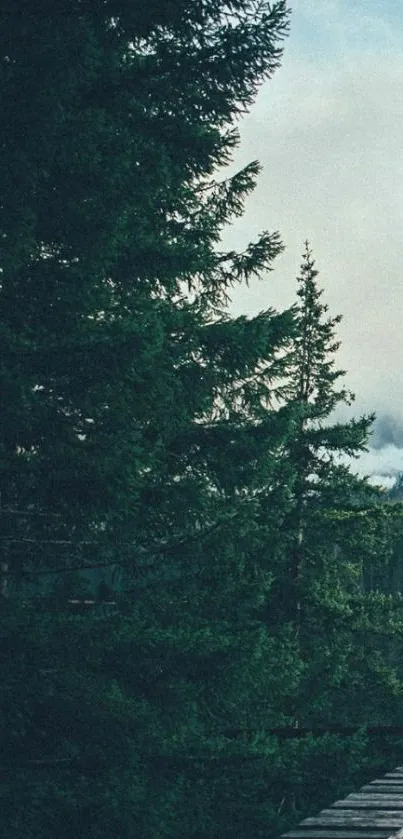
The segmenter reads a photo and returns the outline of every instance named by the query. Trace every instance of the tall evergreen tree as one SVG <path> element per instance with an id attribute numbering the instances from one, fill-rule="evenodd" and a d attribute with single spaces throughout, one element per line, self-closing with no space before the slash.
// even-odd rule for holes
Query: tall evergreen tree
<path id="1" fill-rule="evenodd" d="M 295 631 L 302 671 L 294 714 L 301 722 L 340 723 L 359 719 L 385 721 L 384 710 L 391 720 L 398 709 L 399 687 L 384 655 L 385 650 L 379 642 L 379 626 L 387 636 L 387 605 L 368 605 L 369 621 L 366 635 L 362 635 L 362 609 L 366 610 L 361 583 L 363 573 L 376 562 L 385 566 L 388 550 L 379 491 L 357 476 L 347 462 L 347 457 L 355 457 L 366 448 L 374 416 L 366 416 L 344 422 L 333 421 L 334 412 L 340 405 L 352 403 L 353 396 L 340 382 L 345 373 L 336 367 L 336 356 L 339 345 L 336 332 L 341 316 L 329 317 L 327 305 L 322 302 L 323 291 L 317 285 L 318 273 L 307 242 L 298 281 L 296 317 L 297 329 L 290 358 L 289 376 L 284 390 L 294 414 L 294 427 L 285 454 L 287 466 L 291 474 L 289 508 L 283 526 L 284 564 L 279 566 L 279 585 L 273 589 L 272 611 L 280 621 L 291 621 Z M 370 682 L 378 697 L 374 705 L 365 699 L 365 685 Z M 351 702 L 350 687 L 359 684 L 360 702 Z M 338 688 L 342 683 L 346 702 L 341 700 Z"/>
<path id="2" fill-rule="evenodd" d="M 277 69 L 288 24 L 286 2 L 189 2 L 139 4 L 130 1 L 36 3 L 34 11 L 22 0 L 2 5 L 0 100 L 5 117 L 1 130 L 3 192 L 0 211 L 2 379 L 4 407 L 0 437 L 4 566 L 2 632 L 4 689 L 1 693 L 4 745 L 3 823 L 9 838 L 54 835 L 123 836 L 228 836 L 246 831 L 256 812 L 232 794 L 231 781 L 239 756 L 254 752 L 254 746 L 230 744 L 221 727 L 253 716 L 250 700 L 291 691 L 289 675 L 276 669 L 277 647 L 252 617 L 271 579 L 266 567 L 248 564 L 253 526 L 246 501 L 270 480 L 286 431 L 281 418 L 263 408 L 294 325 L 289 313 L 231 320 L 223 311 L 230 286 L 270 267 L 282 247 L 278 235 L 265 233 L 242 253 L 219 251 L 220 231 L 241 209 L 259 170 L 255 162 L 223 184 L 214 180 L 214 171 L 228 161 L 238 139 L 235 122 L 251 103 L 259 84 Z M 121 570 L 121 593 L 98 597 L 72 571 L 92 568 Z M 32 601 L 28 595 L 38 580 L 55 582 L 53 593 Z"/>
<path id="3" fill-rule="evenodd" d="M 287 525 L 291 537 L 290 552 L 292 565 L 291 574 L 294 590 L 293 598 L 297 611 L 300 606 L 300 586 L 304 575 L 309 590 L 309 552 L 313 549 L 309 544 L 309 520 L 313 526 L 312 515 L 317 515 L 319 510 L 330 503 L 348 503 L 348 496 L 361 486 L 364 493 L 364 483 L 357 482 L 341 460 L 341 456 L 357 456 L 367 446 L 373 415 L 342 423 L 333 421 L 333 412 L 339 405 L 351 403 L 354 397 L 339 381 L 346 372 L 336 368 L 336 354 L 340 344 L 336 337 L 336 330 L 342 316 L 328 318 L 328 306 L 322 302 L 323 291 L 317 285 L 317 272 L 308 243 L 306 243 L 297 290 L 297 333 L 294 342 L 288 386 L 288 398 L 295 408 L 295 428 L 289 449 L 289 457 L 294 475 L 292 509 Z M 319 568 L 313 567 L 313 575 L 318 576 Z"/>
<path id="4" fill-rule="evenodd" d="M 34 540 L 42 535 L 42 549 L 19 546 L 19 526 L 9 540 L 10 561 L 39 570 L 55 543 L 72 540 L 75 556 L 102 533 L 104 542 L 120 542 L 119 557 L 123 561 L 128 541 L 133 556 L 132 533 L 145 548 L 172 530 L 172 479 L 188 468 L 189 449 L 179 456 L 177 443 L 192 419 L 210 412 L 231 354 L 228 350 L 220 370 L 221 342 L 234 340 L 224 324 L 222 339 L 217 325 L 209 339 L 209 327 L 226 294 L 229 283 L 269 266 L 281 247 L 277 234 L 265 234 L 243 254 L 216 253 L 221 226 L 238 213 L 259 169 L 255 163 L 224 184 L 213 183 L 213 169 L 227 161 L 238 138 L 232 123 L 252 101 L 257 85 L 277 68 L 288 20 L 285 3 L 255 5 L 248 2 L 223 4 L 178 2 L 137 6 L 133 2 L 72 4 L 39 2 L 32 13 L 23 2 L 3 5 L 1 22 L 2 78 L 0 94 L 3 111 L 1 237 L 2 292 L 2 375 L 4 402 L 1 439 L 3 508 L 27 513 L 20 531 Z M 282 327 L 268 316 L 259 329 L 264 352 L 279 339 Z M 244 323 L 241 334 L 247 345 L 253 346 Z M 254 365 L 253 349 L 244 363 Z M 43 529 L 45 510 L 51 513 Z"/>

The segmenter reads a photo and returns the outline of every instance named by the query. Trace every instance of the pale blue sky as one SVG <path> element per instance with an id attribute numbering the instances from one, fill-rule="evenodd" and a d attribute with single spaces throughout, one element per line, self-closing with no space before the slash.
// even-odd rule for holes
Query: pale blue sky
<path id="1" fill-rule="evenodd" d="M 308 48 L 312 45 L 318 47 L 318 55 L 335 56 L 342 50 L 369 50 L 373 48 L 377 52 L 399 42 L 399 29 L 403 22 L 403 9 L 400 2 L 392 0 L 363 0 L 352 2 L 345 0 L 295 0 L 291 3 L 292 9 L 292 33 L 294 44 L 300 49 Z"/>
<path id="2" fill-rule="evenodd" d="M 234 312 L 254 312 L 273 306 L 283 308 L 294 301 L 295 279 L 305 238 L 311 242 L 331 313 L 342 313 L 340 366 L 348 370 L 347 385 L 356 392 L 355 412 L 376 410 L 378 414 L 392 414 L 402 423 L 403 414 L 403 3 L 371 0 L 350 3 L 345 0 L 294 0 L 290 36 L 286 41 L 282 66 L 271 81 L 263 85 L 253 109 L 241 124 L 241 144 L 233 164 L 236 169 L 257 157 L 264 167 L 254 194 L 248 200 L 245 216 L 236 222 L 223 241 L 239 248 L 265 228 L 279 230 L 287 250 L 265 281 L 253 283 L 251 290 L 237 289 L 233 296 Z M 403 469 L 403 451 L 395 454 Z"/>

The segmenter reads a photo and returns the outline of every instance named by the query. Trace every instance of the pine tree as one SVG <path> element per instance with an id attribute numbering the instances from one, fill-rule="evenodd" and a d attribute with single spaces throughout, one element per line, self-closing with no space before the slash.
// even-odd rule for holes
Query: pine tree
<path id="1" fill-rule="evenodd" d="M 289 458 L 294 474 L 292 509 L 287 525 L 290 536 L 291 572 L 294 605 L 297 613 L 300 609 L 300 585 L 309 590 L 309 554 L 311 550 L 309 528 L 317 530 L 315 519 L 329 503 L 346 504 L 351 493 L 357 493 L 360 486 L 364 493 L 364 483 L 357 481 L 341 460 L 341 456 L 357 456 L 366 447 L 373 416 L 363 417 L 343 423 L 333 422 L 333 413 L 338 406 L 351 403 L 354 397 L 344 386 L 337 385 L 346 372 L 336 368 L 335 356 L 339 347 L 335 332 L 342 316 L 328 317 L 328 306 L 321 301 L 323 291 L 318 288 L 316 280 L 318 274 L 307 242 L 297 288 L 298 303 L 296 313 L 298 327 L 293 349 L 287 396 L 295 411 L 295 429 L 289 449 Z M 315 577 L 320 573 L 315 564 L 312 569 Z M 296 613 L 297 624 L 301 617 Z"/>
<path id="2" fill-rule="evenodd" d="M 212 181 L 213 170 L 227 161 L 238 138 L 232 122 L 252 101 L 258 82 L 270 76 L 279 63 L 287 22 L 285 2 L 261 5 L 254 18 L 251 3 L 224 4 L 179 2 L 137 7 L 135 3 L 69 4 L 56 2 L 50 15 L 47 1 L 36 5 L 33 15 L 23 2 L 2 6 L 2 110 L 7 115 L 3 127 L 1 234 L 2 250 L 2 375 L 4 402 L 2 421 L 2 504 L 9 518 L 9 558 L 14 570 L 39 571 L 61 560 L 61 544 L 83 564 L 94 558 L 94 542 L 102 539 L 104 550 L 95 549 L 100 561 L 113 552 L 124 565 L 136 533 L 137 553 L 160 547 L 160 540 L 183 530 L 179 510 L 184 491 L 171 482 L 189 468 L 189 448 L 179 455 L 177 440 L 186 435 L 190 420 L 211 413 L 225 370 L 218 342 L 233 341 L 226 326 L 213 325 L 231 283 L 269 266 L 282 248 L 277 234 L 265 234 L 243 254 L 216 253 L 220 230 L 241 208 L 259 170 L 256 162 L 222 185 Z M 266 350 L 282 329 L 267 317 Z M 247 326 L 242 324 L 242 340 L 250 344 Z M 243 367 L 255 364 L 252 349 Z M 182 508 L 189 530 L 192 517 Z M 172 528 L 172 505 L 177 524 Z"/>
<path id="3" fill-rule="evenodd" d="M 338 317 L 331 319 L 316 280 L 317 272 L 307 244 L 298 283 L 295 332 L 286 361 L 288 375 L 281 377 L 275 390 L 287 425 L 287 436 L 277 453 L 277 469 L 272 469 L 272 479 L 257 502 L 255 554 L 265 558 L 272 575 L 271 585 L 266 589 L 261 609 L 279 666 L 287 659 L 293 690 L 276 696 L 267 693 L 266 718 L 271 724 L 310 731 L 312 736 L 294 740 L 280 740 L 272 755 L 272 791 L 266 802 L 273 807 L 270 820 L 275 834 L 298 823 L 303 816 L 331 800 L 330 782 L 336 796 L 361 779 L 363 767 L 387 767 L 391 752 L 401 755 L 399 743 L 384 739 L 380 745 L 358 730 L 369 725 L 396 725 L 401 712 L 402 672 L 396 665 L 399 659 L 402 613 L 401 597 L 394 601 L 379 590 L 366 594 L 362 586 L 370 568 L 376 569 L 377 580 L 381 579 L 392 549 L 390 521 L 382 503 L 382 493 L 355 474 L 345 459 L 358 454 L 366 446 L 373 416 L 337 423 L 333 410 L 352 401 L 352 395 L 338 382 L 345 374 L 336 367 Z M 356 734 L 338 733 L 345 726 L 356 726 Z M 255 711 L 253 724 L 260 718 Z"/>
<path id="4" fill-rule="evenodd" d="M 230 782 L 245 754 L 270 751 L 267 742 L 237 745 L 222 730 L 252 717 L 259 702 L 293 691 L 288 670 L 276 668 L 277 652 L 287 657 L 289 645 L 275 642 L 254 617 L 271 575 L 261 564 L 250 565 L 253 497 L 277 469 L 276 452 L 287 434 L 281 417 L 267 410 L 271 381 L 280 373 L 283 353 L 293 329 L 292 317 L 268 311 L 255 318 L 230 319 L 224 309 L 230 286 L 270 268 L 282 246 L 278 235 L 265 233 L 242 253 L 219 251 L 220 229 L 240 212 L 259 170 L 255 162 L 227 182 L 215 182 L 214 171 L 229 160 L 238 138 L 234 122 L 250 106 L 259 84 L 278 67 L 289 18 L 285 2 L 190 2 L 137 4 L 133 2 L 38 2 L 32 11 L 23 0 L 2 6 L 0 98 L 5 119 L 1 129 L 3 187 L 0 218 L 2 377 L 4 401 L 0 439 L 4 565 L 2 629 L 4 750 L 3 820 L 9 837 L 58 835 L 125 836 L 228 836 L 254 822 L 263 829 L 257 806 L 244 810 Z M 98 597 L 84 571 L 120 571 L 120 591 Z M 246 783 L 256 800 L 259 771 Z M 99 578 L 101 593 L 113 578 Z M 34 585 L 42 596 L 30 598 Z"/>
<path id="5" fill-rule="evenodd" d="M 339 381 L 346 374 L 335 365 L 338 346 L 336 331 L 341 317 L 328 317 L 328 307 L 322 300 L 323 291 L 317 285 L 318 273 L 307 243 L 298 283 L 296 315 L 297 329 L 290 358 L 289 376 L 284 389 L 294 420 L 293 430 L 284 454 L 290 480 L 289 508 L 282 526 L 283 562 L 278 565 L 278 580 L 269 597 L 269 608 L 274 624 L 290 623 L 295 633 L 301 670 L 294 714 L 301 724 L 339 724 L 357 722 L 379 724 L 394 720 L 398 710 L 399 680 L 388 662 L 387 649 L 380 637 L 382 633 L 398 646 L 401 605 L 397 603 L 396 622 L 392 629 L 387 603 L 382 594 L 367 598 L 362 588 L 362 580 L 370 566 L 387 566 L 390 543 L 381 496 L 378 489 L 356 475 L 347 461 L 365 449 L 374 417 L 366 416 L 344 422 L 333 421 L 334 411 L 340 405 L 352 403 L 353 396 Z M 366 631 L 362 631 L 364 613 L 367 617 Z"/>

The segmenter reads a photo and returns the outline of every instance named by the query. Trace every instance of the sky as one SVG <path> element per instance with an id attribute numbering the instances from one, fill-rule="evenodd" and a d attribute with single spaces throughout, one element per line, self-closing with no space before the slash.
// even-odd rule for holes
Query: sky
<path id="1" fill-rule="evenodd" d="M 234 159 L 234 170 L 257 158 L 263 167 L 254 193 L 247 200 L 245 213 L 224 236 L 224 245 L 241 248 L 265 229 L 280 231 L 286 252 L 276 260 L 274 271 L 247 287 L 236 288 L 232 295 L 232 312 L 253 314 L 272 306 L 281 310 L 295 302 L 296 281 L 305 239 L 310 241 L 330 315 L 343 314 L 338 334 L 341 344 L 337 359 L 338 366 L 347 370 L 345 385 L 356 393 L 353 415 L 376 412 L 377 419 L 370 452 L 362 457 L 357 468 L 365 474 L 403 471 L 403 56 L 403 2 L 393 0 L 289 0 L 292 10 L 290 34 L 285 42 L 282 66 L 261 88 L 254 106 L 240 124 L 241 142 Z"/>

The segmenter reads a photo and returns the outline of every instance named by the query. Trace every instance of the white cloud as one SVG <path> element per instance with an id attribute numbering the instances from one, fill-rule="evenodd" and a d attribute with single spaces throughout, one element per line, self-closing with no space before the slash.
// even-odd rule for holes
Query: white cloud
<path id="1" fill-rule="evenodd" d="M 357 471 L 361 475 L 375 475 L 379 482 L 386 486 L 391 486 L 394 482 L 394 476 L 403 473 L 403 449 L 397 447 L 393 445 L 389 445 L 376 452 L 372 450 L 362 455 L 358 465 L 353 466 L 353 471 Z"/>

